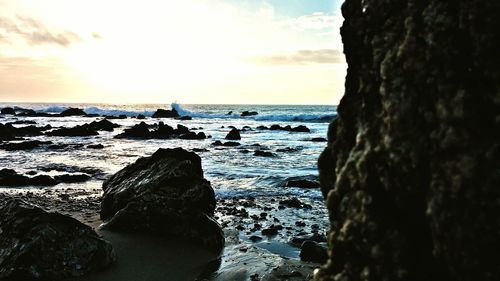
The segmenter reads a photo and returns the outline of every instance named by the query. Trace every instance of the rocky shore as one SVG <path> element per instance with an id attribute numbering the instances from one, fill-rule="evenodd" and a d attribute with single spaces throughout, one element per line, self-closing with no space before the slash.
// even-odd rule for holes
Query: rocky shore
<path id="1" fill-rule="evenodd" d="M 25 208 L 36 210 L 44 219 L 26 217 L 24 212 L 2 212 L 0 219 L 6 221 L 27 221 L 24 226 L 1 224 L 0 241 L 6 250 L 0 252 L 0 280 L 16 280 L 20 276 L 26 280 L 138 280 L 161 280 L 168 275 L 170 280 L 310 280 L 313 270 L 325 261 L 327 219 L 316 220 L 327 215 L 321 201 L 301 196 L 264 196 L 246 195 L 216 198 L 212 186 L 204 177 L 200 155 L 184 149 L 158 149 L 158 151 L 127 165 L 113 175 L 108 175 L 98 168 L 57 164 L 31 166 L 29 170 L 0 169 L 0 202 L 17 202 L 5 204 L 7 209 Z M 108 139 L 146 140 L 151 139 L 183 139 L 202 140 L 208 137 L 198 128 L 189 128 L 180 124 L 175 128 L 162 122 L 146 123 L 150 118 L 135 118 L 144 121 L 125 127 L 98 116 L 86 114 L 83 110 L 72 108 L 54 117 L 63 119 L 73 117 L 94 118 L 84 124 L 67 127 L 49 126 L 37 127 L 37 121 L 24 120 L 25 116 L 43 118 L 47 114 L 28 111 L 14 112 L 20 119 L 0 125 L 2 140 L 0 147 L 6 153 L 49 153 L 58 151 L 69 152 L 76 149 L 81 151 L 106 150 L 107 145 L 99 143 L 77 143 L 65 140 L 93 138 L 102 139 L 101 131 Z M 228 133 L 205 148 L 191 150 L 205 153 L 212 149 L 226 150 L 266 158 L 277 158 L 288 153 L 297 153 L 303 147 L 289 147 L 274 150 L 259 144 L 245 144 L 245 134 L 256 132 L 258 128 L 230 126 Z M 45 233 L 40 239 L 41 250 L 34 249 L 29 254 L 33 260 L 42 259 L 42 254 L 52 257 L 42 264 L 14 258 L 23 254 L 19 249 L 32 246 L 13 243 L 29 239 L 19 237 L 18 228 L 34 227 Z M 278 183 L 276 188 L 303 189 L 304 194 L 320 189 L 317 176 L 291 177 Z M 305 125 L 295 127 L 275 125 L 270 129 L 288 131 L 298 134 L 311 132 Z M 67 228 L 86 232 L 96 246 L 79 241 Z M 42 230 L 53 228 L 62 229 L 57 234 Z M 162 111 L 158 118 L 174 118 Z M 49 244 L 62 239 L 70 244 Z M 39 137 L 48 137 L 51 141 L 41 141 Z M 79 251 L 71 243 L 82 245 Z M 40 225 L 32 224 L 33 220 L 40 221 Z M 95 256 L 96 260 L 89 260 L 87 256 Z M 3 112 L 13 114 L 7 107 Z M 30 270 L 30 262 L 37 270 Z M 115 131 L 122 126 L 122 133 Z M 27 231 L 26 238 L 33 234 Z M 52 264 L 63 265 L 56 268 Z"/>

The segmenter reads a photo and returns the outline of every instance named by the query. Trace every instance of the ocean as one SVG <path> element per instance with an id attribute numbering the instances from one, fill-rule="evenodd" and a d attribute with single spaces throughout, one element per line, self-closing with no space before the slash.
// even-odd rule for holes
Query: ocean
<path id="1" fill-rule="evenodd" d="M 20 174 L 55 176 L 73 171 L 99 170 L 89 181 L 81 183 L 61 184 L 51 187 L 0 187 L 1 191 L 22 194 L 40 194 L 48 198 L 54 197 L 62 203 L 51 206 L 58 211 L 75 216 L 75 211 L 60 198 L 62 193 L 69 193 L 72 200 L 81 200 L 91 208 L 97 208 L 102 184 L 105 179 L 140 157 L 152 155 L 158 148 L 182 147 L 187 150 L 196 149 L 201 158 L 205 177 L 214 188 L 219 207 L 216 216 L 223 226 L 246 228 L 240 235 L 241 239 L 250 243 L 249 237 L 258 232 L 250 227 L 254 222 L 245 218 L 236 219 L 222 209 L 226 204 L 239 208 L 242 200 L 252 200 L 256 206 L 248 210 L 250 214 L 261 214 L 263 206 L 270 206 L 265 210 L 284 226 L 290 225 L 290 229 L 281 233 L 277 236 L 259 244 L 262 249 L 283 257 L 297 258 L 300 248 L 290 246 L 290 238 L 308 234 L 327 234 L 328 218 L 321 191 L 317 188 L 284 187 L 284 183 L 291 177 L 317 178 L 317 159 L 326 145 L 325 141 L 311 141 L 315 138 L 326 138 L 328 124 L 336 115 L 336 106 L 330 105 L 183 105 L 175 103 L 168 105 L 55 104 L 3 103 L 0 107 L 24 108 L 47 113 L 59 113 L 70 107 L 82 108 L 87 114 L 110 115 L 126 115 L 127 119 L 114 119 L 110 121 L 122 126 L 111 132 L 99 131 L 99 135 L 86 137 L 62 137 L 42 135 L 28 138 L 32 140 L 49 141 L 63 149 L 52 149 L 44 146 L 30 150 L 8 151 L 0 149 L 0 169 L 13 169 Z M 181 124 L 196 132 L 204 132 L 209 138 L 203 140 L 159 139 L 117 139 L 113 136 L 142 121 L 151 124 L 161 121 L 173 127 Z M 71 127 L 102 119 L 102 117 L 23 117 L 8 115 L 0 115 L 0 122 L 4 124 L 17 121 L 32 121 L 38 126 Z M 241 129 L 240 147 L 221 147 L 212 145 L 217 140 L 223 141 L 231 126 Z M 176 108 L 181 116 L 191 116 L 193 120 L 180 120 L 168 118 L 157 119 L 151 117 L 158 108 L 169 109 Z M 313 207 L 311 209 L 278 208 L 278 200 L 294 197 Z M 295 126 L 304 125 L 310 129 L 310 133 L 258 129 L 259 125 L 269 127 L 274 124 Z M 271 152 L 275 157 L 254 156 L 257 146 L 259 150 Z M 258 115 L 242 117 L 242 111 L 257 111 Z M 89 149 L 87 145 L 103 144 L 104 149 Z M 141 121 L 134 117 L 141 113 L 147 117 Z M 27 124 L 15 124 L 17 128 Z"/>

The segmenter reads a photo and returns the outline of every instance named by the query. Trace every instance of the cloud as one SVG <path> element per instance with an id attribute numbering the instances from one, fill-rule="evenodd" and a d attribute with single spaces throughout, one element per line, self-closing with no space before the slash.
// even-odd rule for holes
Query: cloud
<path id="1" fill-rule="evenodd" d="M 319 49 L 317 50 L 299 50 L 292 53 L 271 55 L 257 56 L 252 57 L 248 60 L 253 63 L 263 65 L 292 65 L 315 64 L 327 64 L 344 63 L 345 59 L 343 54 L 341 50 L 335 49 Z"/>
<path id="2" fill-rule="evenodd" d="M 4 17 L 0 17 L 0 31 L 4 31 L 4 39 L 8 37 L 19 37 L 25 40 L 28 44 L 32 45 L 53 44 L 58 45 L 63 47 L 67 47 L 74 43 L 79 42 L 82 40 L 76 33 L 69 31 L 55 32 L 50 30 L 41 22 L 33 18 L 27 17 L 17 16 L 15 20 Z"/>

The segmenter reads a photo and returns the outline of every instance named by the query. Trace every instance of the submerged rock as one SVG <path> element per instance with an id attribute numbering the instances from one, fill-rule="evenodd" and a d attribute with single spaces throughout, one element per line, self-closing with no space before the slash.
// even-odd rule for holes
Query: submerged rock
<path id="1" fill-rule="evenodd" d="M 224 238 L 220 227 L 213 217 L 216 203 L 214 192 L 208 181 L 203 178 L 203 173 L 200 156 L 180 148 L 175 149 L 160 149 L 151 156 L 140 158 L 134 163 L 121 170 L 104 182 L 103 187 L 104 192 L 101 208 L 101 218 L 106 222 L 105 228 L 114 231 L 127 231 L 159 234 L 167 237 L 191 241 L 202 245 L 215 252 L 220 252 L 224 245 Z"/>
<path id="2" fill-rule="evenodd" d="M 234 128 L 226 135 L 225 139 L 230 140 L 241 140 L 241 137 L 238 129 Z"/>
<path id="3" fill-rule="evenodd" d="M 104 269 L 112 264 L 116 260 L 111 244 L 103 240 L 89 227 L 70 217 L 55 213 L 49 213 L 37 207 L 16 199 L 9 199 L 0 203 L 0 280 L 20 280 L 25 281 L 46 280 L 56 281 L 81 276 Z"/>

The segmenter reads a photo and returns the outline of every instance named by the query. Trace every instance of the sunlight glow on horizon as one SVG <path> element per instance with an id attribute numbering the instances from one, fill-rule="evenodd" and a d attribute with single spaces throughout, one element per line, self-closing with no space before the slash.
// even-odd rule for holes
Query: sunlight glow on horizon
<path id="1" fill-rule="evenodd" d="M 342 47 L 338 31 L 342 20 L 337 11 L 321 11 L 294 16 L 284 13 L 285 8 L 271 1 L 263 1 L 259 7 L 249 7 L 236 1 L 186 0 L 168 4 L 163 1 L 99 1 L 95 0 L 79 1 L 47 0 L 44 4 L 26 0 L 9 1 L 0 0 L 0 102 L 59 102 L 128 104 L 169 103 L 175 101 L 187 104 L 336 104 L 343 93 L 346 65 L 341 51 Z M 290 0 L 304 5 L 308 0 Z M 338 8 L 338 3 L 332 0 L 330 6 Z"/>

